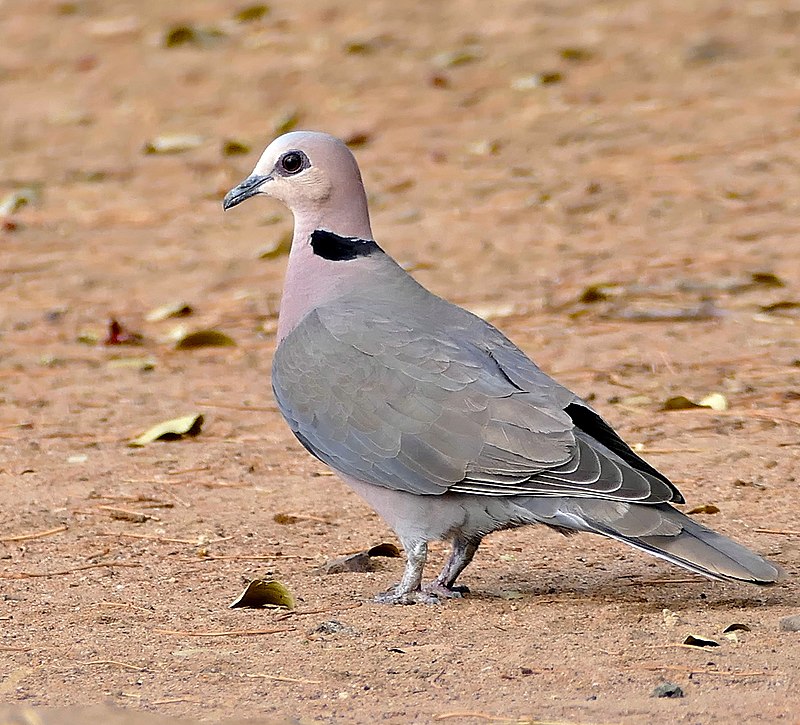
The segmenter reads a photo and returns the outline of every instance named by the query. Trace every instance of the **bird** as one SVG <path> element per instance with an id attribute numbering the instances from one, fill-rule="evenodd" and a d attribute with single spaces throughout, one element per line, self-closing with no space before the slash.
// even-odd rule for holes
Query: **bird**
<path id="1" fill-rule="evenodd" d="M 257 195 L 281 201 L 293 213 L 294 227 L 280 306 L 271 383 L 280 412 L 303 448 L 329 467 L 387 522 L 402 544 L 407 561 L 400 582 L 375 598 L 387 604 L 437 603 L 462 596 L 470 590 L 455 583 L 487 535 L 499 530 L 540 523 L 565 534 L 584 532 L 606 536 L 710 578 L 767 585 L 782 579 L 783 569 L 673 508 L 686 500 L 668 478 L 640 457 L 590 404 L 549 376 L 492 324 L 427 290 L 378 245 L 373 236 L 365 189 L 357 161 L 347 145 L 335 137 L 318 131 L 291 131 L 268 144 L 250 175 L 223 197 L 226 211 Z M 452 551 L 439 575 L 428 584 L 422 581 L 430 541 L 451 541 Z"/>

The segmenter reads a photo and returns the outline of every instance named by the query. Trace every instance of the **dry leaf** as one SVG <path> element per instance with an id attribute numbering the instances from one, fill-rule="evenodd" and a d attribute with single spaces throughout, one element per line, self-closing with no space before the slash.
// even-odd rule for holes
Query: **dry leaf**
<path id="1" fill-rule="evenodd" d="M 716 505 L 710 504 L 701 504 L 703 505 L 696 506 L 685 512 L 689 515 L 700 514 L 715 514 L 720 512 L 720 509 Z"/>
<path id="2" fill-rule="evenodd" d="M 393 543 L 382 543 L 367 550 L 333 559 L 318 569 L 318 573 L 333 574 L 352 572 L 362 573 L 374 571 L 375 567 L 372 561 L 373 557 L 384 557 L 395 558 L 401 556 L 400 551 Z"/>
<path id="3" fill-rule="evenodd" d="M 152 371 L 155 367 L 156 361 L 151 358 L 119 358 L 108 361 L 107 367 L 111 369 L 132 369 L 142 371 Z"/>
<path id="4" fill-rule="evenodd" d="M 186 437 L 192 437 L 199 434 L 204 421 L 203 414 L 195 414 L 165 421 L 154 426 L 130 441 L 128 445 L 132 447 L 141 447 L 157 440 L 167 441 L 176 440 Z"/>
<path id="5" fill-rule="evenodd" d="M 33 187 L 26 187 L 11 192 L 0 200 L 0 217 L 11 215 L 25 206 L 38 200 L 39 196 L 39 190 Z"/>
<path id="6" fill-rule="evenodd" d="M 299 521 L 299 517 L 290 514 L 282 513 L 277 513 L 273 516 L 273 520 L 277 523 L 283 525 L 288 525 L 293 524 Z"/>
<path id="7" fill-rule="evenodd" d="M 684 410 L 688 409 L 705 408 L 721 411 L 727 410 L 728 405 L 727 400 L 722 394 L 717 393 L 713 393 L 706 396 L 697 403 L 682 395 L 670 397 L 664 403 L 661 410 L 666 411 Z"/>
<path id="8" fill-rule="evenodd" d="M 384 542 L 369 549 L 366 553 L 371 557 L 381 557 L 398 558 L 402 555 L 399 549 L 395 544 Z"/>
<path id="9" fill-rule="evenodd" d="M 175 350 L 184 350 L 195 349 L 205 347 L 227 347 L 236 346 L 235 342 L 231 337 L 224 333 L 211 329 L 191 332 L 179 338 L 175 344 Z"/>
<path id="10" fill-rule="evenodd" d="M 222 154 L 225 156 L 241 155 L 249 153 L 251 149 L 250 145 L 242 141 L 234 139 L 227 139 L 223 141 L 222 148 Z"/>
<path id="11" fill-rule="evenodd" d="M 727 633 L 739 631 L 751 631 L 751 627 L 746 624 L 742 623 L 732 623 L 723 630 L 723 633 Z"/>
<path id="12" fill-rule="evenodd" d="M 273 129 L 276 135 L 282 135 L 292 130 L 297 126 L 301 119 L 301 112 L 297 109 L 288 109 L 279 114 L 273 121 Z"/>
<path id="13" fill-rule="evenodd" d="M 269 606 L 274 607 L 279 607 L 291 610 L 296 606 L 295 598 L 284 584 L 274 580 L 268 581 L 256 579 L 249 582 L 244 591 L 230 604 L 228 608 L 260 608 Z"/>
<path id="14" fill-rule="evenodd" d="M 147 142 L 143 148 L 144 153 L 149 154 L 173 154 L 180 153 L 197 148 L 204 142 L 204 137 L 193 134 L 172 134 L 170 135 L 160 135 Z"/>
<path id="15" fill-rule="evenodd" d="M 685 645 L 701 648 L 708 647 L 719 647 L 721 644 L 714 640 L 700 636 L 689 634 L 682 643 Z"/>
<path id="16" fill-rule="evenodd" d="M 166 304 L 152 310 L 147 314 L 145 319 L 150 322 L 155 322 L 164 320 L 169 318 L 189 316 L 194 312 L 193 308 L 188 304 L 184 302 L 175 302 Z"/>
<path id="17" fill-rule="evenodd" d="M 247 23 L 261 20 L 269 14 L 270 10 L 269 6 L 265 4 L 254 4 L 245 7 L 236 12 L 233 17 L 238 23 Z"/>
<path id="18" fill-rule="evenodd" d="M 120 322 L 113 318 L 109 321 L 109 325 L 106 338 L 104 339 L 103 344 L 108 346 L 119 345 L 141 345 L 143 341 L 143 336 L 139 333 L 133 332 L 124 327 Z"/>

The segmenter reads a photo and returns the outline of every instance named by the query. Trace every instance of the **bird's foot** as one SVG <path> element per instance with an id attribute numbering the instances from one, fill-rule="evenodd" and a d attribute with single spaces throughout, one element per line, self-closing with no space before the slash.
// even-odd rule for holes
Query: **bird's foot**
<path id="1" fill-rule="evenodd" d="M 461 598 L 470 591 L 468 587 L 463 585 L 455 586 L 448 586 L 439 580 L 435 580 L 427 584 L 423 585 L 422 590 L 426 593 L 434 596 L 440 599 L 448 599 Z"/>
<path id="2" fill-rule="evenodd" d="M 399 591 L 394 587 L 387 591 L 377 595 L 375 598 L 376 603 L 397 605 L 430 604 L 437 604 L 441 603 L 441 599 L 435 594 L 420 590 L 404 591 Z"/>

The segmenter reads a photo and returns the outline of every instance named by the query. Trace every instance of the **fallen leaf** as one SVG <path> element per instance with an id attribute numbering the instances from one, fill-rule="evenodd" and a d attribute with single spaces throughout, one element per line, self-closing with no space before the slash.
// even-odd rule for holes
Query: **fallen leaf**
<path id="1" fill-rule="evenodd" d="M 318 573 L 327 574 L 354 573 L 362 573 L 374 571 L 374 566 L 370 557 L 366 550 L 358 553 L 335 558 L 327 562 L 317 569 Z"/>
<path id="2" fill-rule="evenodd" d="M 769 272 L 756 272 L 751 274 L 751 278 L 752 284 L 766 287 L 775 288 L 784 287 L 785 285 L 783 280 L 773 273 Z"/>
<path id="3" fill-rule="evenodd" d="M 771 304 L 760 306 L 761 311 L 769 313 L 800 308 L 800 302 L 792 300 L 782 300 Z"/>
<path id="4" fill-rule="evenodd" d="M 726 398 L 723 394 L 716 393 L 711 393 L 703 398 L 698 403 L 700 407 L 707 407 L 717 411 L 724 411 L 728 409 L 728 403 Z"/>
<path id="5" fill-rule="evenodd" d="M 205 347 L 227 347 L 236 346 L 236 342 L 231 337 L 224 333 L 211 329 L 207 330 L 200 330 L 188 333 L 179 338 L 175 344 L 174 350 L 184 350 L 195 349 Z"/>
<path id="6" fill-rule="evenodd" d="M 175 302 L 166 304 L 152 310 L 146 315 L 145 319 L 150 322 L 162 321 L 169 318 L 182 317 L 191 315 L 194 311 L 190 305 L 184 302 Z"/>
<path id="7" fill-rule="evenodd" d="M 687 515 L 704 514 L 715 514 L 720 512 L 720 509 L 716 505 L 710 504 L 701 504 L 703 505 L 696 506 L 686 512 Z"/>
<path id="8" fill-rule="evenodd" d="M 39 198 L 40 194 L 39 190 L 34 187 L 25 187 L 16 190 L 9 193 L 0 200 L 0 217 L 9 216 L 29 204 L 35 203 Z"/>
<path id="9" fill-rule="evenodd" d="M 738 631 L 752 631 L 750 626 L 746 624 L 742 623 L 732 623 L 723 630 L 723 633 L 726 633 Z"/>
<path id="10" fill-rule="evenodd" d="M 622 291 L 619 285 L 612 283 L 598 283 L 586 287 L 578 298 L 579 302 L 586 304 L 607 300 L 614 296 L 618 296 Z"/>
<path id="11" fill-rule="evenodd" d="M 103 344 L 108 346 L 121 345 L 141 345 L 143 341 L 143 336 L 139 333 L 133 332 L 124 327 L 120 322 L 113 318 L 109 322 L 106 338 L 103 340 Z"/>
<path id="12" fill-rule="evenodd" d="M 391 543 L 384 542 L 369 549 L 366 553 L 371 557 L 380 557 L 399 558 L 401 555 L 400 549 L 395 545 Z"/>
<path id="13" fill-rule="evenodd" d="M 169 134 L 157 136 L 145 144 L 143 148 L 144 153 L 149 154 L 175 154 L 185 152 L 196 148 L 202 145 L 204 141 L 203 136 L 192 134 Z"/>
<path id="14" fill-rule="evenodd" d="M 198 435 L 204 422 L 203 414 L 194 414 L 165 421 L 154 426 L 130 441 L 128 445 L 132 447 L 141 447 L 157 440 L 170 441 Z"/>
<path id="15" fill-rule="evenodd" d="M 181 24 L 169 28 L 165 33 L 163 39 L 163 46 L 166 48 L 173 48 L 187 45 L 202 46 L 206 46 L 223 38 L 225 34 L 220 29 L 211 26 L 200 28 L 190 24 Z"/>
<path id="16" fill-rule="evenodd" d="M 434 57 L 433 63 L 440 68 L 452 68 L 462 66 L 476 61 L 481 58 L 481 54 L 478 48 L 470 46 L 464 48 L 443 52 Z"/>
<path id="17" fill-rule="evenodd" d="M 590 50 L 580 47 L 564 47 L 559 50 L 559 54 L 562 59 L 574 62 L 585 62 L 592 59 L 594 57 L 594 53 Z"/>
<path id="18" fill-rule="evenodd" d="M 265 4 L 254 4 L 245 7 L 236 12 L 233 17 L 238 23 L 248 23 L 261 20 L 269 14 L 270 10 L 269 6 Z"/>
<path id="19" fill-rule="evenodd" d="M 296 607 L 295 598 L 284 584 L 274 580 L 268 581 L 256 579 L 249 582 L 244 591 L 230 604 L 228 608 L 244 608 L 279 607 L 291 610 Z"/>
<path id="20" fill-rule="evenodd" d="M 292 108 L 282 112 L 273 120 L 273 129 L 276 135 L 282 135 L 294 129 L 299 123 L 301 119 L 301 114 L 299 110 Z"/>
<path id="21" fill-rule="evenodd" d="M 107 367 L 111 369 L 132 369 L 145 372 L 148 371 L 152 371 L 155 367 L 156 361 L 151 358 L 117 358 L 109 361 L 108 360 Z"/>
<path id="22" fill-rule="evenodd" d="M 251 146 L 248 144 L 242 141 L 234 139 L 227 139 L 223 141 L 222 148 L 222 154 L 225 156 L 230 156 L 248 154 L 251 150 Z"/>
<path id="23" fill-rule="evenodd" d="M 283 525 L 288 525 L 293 524 L 300 520 L 299 517 L 290 514 L 282 513 L 277 513 L 273 516 L 273 520 L 277 523 Z"/>
<path id="24" fill-rule="evenodd" d="M 707 408 L 720 411 L 727 410 L 727 401 L 725 397 L 717 392 L 704 397 L 700 402 L 695 402 L 682 395 L 674 396 L 667 399 L 662 406 L 661 410 L 666 411 L 671 411 L 702 408 Z"/>
<path id="25" fill-rule="evenodd" d="M 383 557 L 396 558 L 401 556 L 401 551 L 392 543 L 382 543 L 367 550 L 335 558 L 317 569 L 319 573 L 332 574 L 351 572 L 361 573 L 374 571 L 375 567 L 372 561 L 373 557 Z"/>
<path id="26" fill-rule="evenodd" d="M 689 634 L 682 643 L 689 646 L 701 648 L 710 647 L 719 647 L 720 643 L 714 640 L 696 635 Z"/>

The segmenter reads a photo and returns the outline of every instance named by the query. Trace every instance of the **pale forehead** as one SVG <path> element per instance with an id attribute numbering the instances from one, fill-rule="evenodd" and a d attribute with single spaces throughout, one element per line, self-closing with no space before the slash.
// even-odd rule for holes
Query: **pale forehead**
<path id="1" fill-rule="evenodd" d="M 285 134 L 272 141 L 266 149 L 259 160 L 258 167 L 273 166 L 277 160 L 287 151 L 296 150 L 303 151 L 315 165 L 325 165 L 351 159 L 352 155 L 346 145 L 335 137 L 321 132 L 297 131 Z"/>

